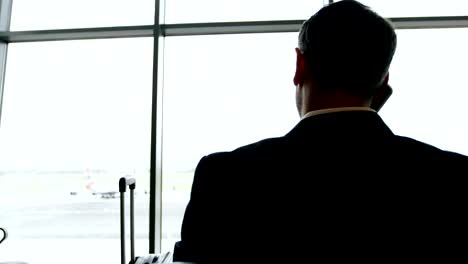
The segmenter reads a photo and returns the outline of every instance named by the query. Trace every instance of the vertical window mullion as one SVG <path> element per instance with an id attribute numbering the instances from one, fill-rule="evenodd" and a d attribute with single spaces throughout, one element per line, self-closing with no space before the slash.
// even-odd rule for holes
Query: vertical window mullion
<path id="1" fill-rule="evenodd" d="M 163 50 L 163 44 L 160 30 L 160 26 L 162 15 L 160 10 L 164 10 L 163 6 L 164 0 L 155 0 L 155 9 L 154 32 L 153 36 L 154 40 L 153 57 L 153 75 L 152 108 L 151 131 L 150 187 L 150 191 L 149 234 L 149 253 L 161 253 L 162 229 L 162 144 L 162 78 L 162 74 L 158 71 L 162 70 Z"/>
<path id="2" fill-rule="evenodd" d="M 0 42 L 0 125 L 1 123 L 2 103 L 5 74 L 6 66 L 8 43 L 4 42 Z M 12 0 L 0 0 L 0 31 L 9 31 L 10 26 L 11 16 Z"/>

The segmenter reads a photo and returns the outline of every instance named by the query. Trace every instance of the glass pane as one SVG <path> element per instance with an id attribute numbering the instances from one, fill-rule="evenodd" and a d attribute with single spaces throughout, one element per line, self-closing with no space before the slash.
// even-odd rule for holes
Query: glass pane
<path id="1" fill-rule="evenodd" d="M 466 87 L 466 71 L 468 59 L 468 52 L 466 48 L 468 44 L 468 29 L 427 29 L 425 30 L 401 30 L 397 32 L 399 40 L 396 56 L 390 71 L 390 82 L 394 88 L 394 93 L 382 110 L 382 115 L 395 133 L 409 136 L 436 146 L 440 148 L 462 153 L 468 156 L 468 124 L 466 117 L 468 110 L 467 100 L 468 94 Z"/>
<path id="2" fill-rule="evenodd" d="M 202 156 L 217 151 L 228 151 L 263 138 L 284 135 L 299 121 L 294 104 L 294 89 L 292 82 L 295 59 L 294 50 L 297 34 L 268 34 L 221 36 L 177 37 L 166 39 L 165 61 L 163 167 L 163 250 L 172 250 L 175 241 L 179 239 L 181 221 L 189 198 L 194 168 Z M 468 155 L 468 122 L 464 122 L 468 107 L 465 102 L 468 94 L 464 86 L 468 57 L 466 50 L 468 43 L 468 29 L 398 30 L 399 44 L 391 70 L 390 82 L 394 89 L 394 93 L 382 110 L 380 114 L 395 133 L 411 137 L 439 147 Z"/>
<path id="3" fill-rule="evenodd" d="M 26 30 L 55 29 L 119 26 L 142 25 L 150 25 L 154 23 L 155 0 L 133 0 L 131 1 L 123 0 L 45 0 L 37 1 L 15 0 L 13 3 L 11 25 L 11 30 L 15 31 Z"/>
<path id="4" fill-rule="evenodd" d="M 166 8 L 165 23 L 169 24 L 178 23 L 212 22 L 245 21 L 277 20 L 300 19 L 307 19 L 316 12 L 319 8 L 323 6 L 323 0 L 291 0 L 287 1 L 281 0 L 199 0 L 195 1 L 191 0 L 166 0 Z"/>
<path id="5" fill-rule="evenodd" d="M 468 1 L 464 0 L 410 0 L 412 1 L 404 0 L 363 0 L 358 2 L 360 2 L 370 7 L 381 15 L 387 17 L 406 17 L 429 16 L 468 16 Z"/>
<path id="6" fill-rule="evenodd" d="M 258 34 L 167 38 L 165 47 L 163 145 L 163 250 L 173 250 L 174 242 L 180 239 L 180 229 L 183 216 L 190 193 L 194 170 L 200 158 L 212 152 L 232 150 L 242 145 L 252 143 L 267 137 L 283 136 L 300 120 L 295 105 L 295 88 L 293 84 L 293 76 L 295 68 L 295 50 L 297 39 L 297 33 L 285 34 Z"/>
<path id="7" fill-rule="evenodd" d="M 8 59 L 0 134 L 0 226 L 8 229 L 9 237 L 0 247 L 0 261 L 24 261 L 29 263 L 50 264 L 67 262 L 76 263 L 120 263 L 118 181 L 121 176 L 134 176 L 138 182 L 135 200 L 137 249 L 140 254 L 148 252 L 149 173 L 150 153 L 152 63 L 152 38 L 133 39 L 91 40 L 10 44 Z"/>

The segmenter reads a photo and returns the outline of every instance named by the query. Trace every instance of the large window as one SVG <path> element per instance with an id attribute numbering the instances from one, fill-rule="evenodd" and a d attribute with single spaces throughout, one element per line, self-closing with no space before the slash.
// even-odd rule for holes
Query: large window
<path id="1" fill-rule="evenodd" d="M 202 156 L 219 151 L 228 151 L 264 138 L 284 135 L 299 121 L 294 102 L 294 87 L 292 82 L 297 34 L 267 34 L 168 38 L 166 42 L 166 53 L 164 93 L 164 127 L 163 166 L 164 170 L 163 249 L 171 250 L 174 242 L 180 238 L 180 226 L 184 210 L 189 198 L 194 169 Z M 467 29 L 398 30 L 399 46 L 390 73 L 394 93 L 380 114 L 395 133 L 416 138 L 441 148 L 468 154 L 468 122 L 461 122 L 468 111 L 465 102 L 468 97 L 468 93 L 463 85 L 468 51 L 463 50 L 468 44 Z"/>
<path id="2" fill-rule="evenodd" d="M 397 31 L 399 43 L 396 54 L 390 72 L 390 82 L 394 89 L 394 93 L 382 110 L 382 116 L 396 133 L 416 138 L 443 149 L 447 149 L 468 155 L 468 122 L 465 121 L 468 110 L 466 102 L 468 98 L 468 91 L 465 80 L 468 57 L 468 29 L 425 29 L 423 30 L 401 30 Z"/>
<path id="3" fill-rule="evenodd" d="M 123 176 L 137 177 L 136 206 L 136 254 L 146 254 L 153 246 L 156 253 L 173 250 L 174 243 L 180 239 L 180 227 L 189 197 L 195 168 L 202 157 L 213 152 L 226 151 L 266 138 L 285 135 L 298 121 L 293 80 L 297 31 L 303 21 L 315 13 L 328 0 L 198 0 L 95 0 L 69 1 L 57 0 L 29 1 L 15 0 L 11 12 L 4 6 L 12 0 L 2 0 L 0 7 L 0 226 L 8 229 L 9 237 L 0 247 L 0 262 L 15 260 L 38 264 L 73 263 L 119 263 L 119 220 L 118 179 Z M 380 114 L 395 133 L 412 137 L 436 146 L 468 155 L 468 123 L 464 122 L 468 108 L 465 102 L 468 97 L 464 79 L 468 58 L 468 31 L 466 18 L 448 19 L 452 28 L 437 29 L 429 28 L 435 17 L 468 15 L 468 6 L 464 0 L 440 1 L 399 1 L 362 0 L 385 17 L 412 17 L 420 29 L 398 30 L 398 47 L 390 72 L 390 80 L 394 93 Z M 212 35 L 225 32 L 241 33 Z M 1 70 L 5 62 L 6 72 Z"/>
<path id="4" fill-rule="evenodd" d="M 163 168 L 163 239 L 163 249 L 172 250 L 174 242 L 180 239 L 180 226 L 185 207 L 188 201 L 194 170 L 200 158 L 212 152 L 232 150 L 242 145 L 253 143 L 264 138 L 284 135 L 300 120 L 295 105 L 295 89 L 293 82 L 295 51 L 297 34 L 292 33 L 284 34 L 266 34 L 186 37 L 167 38 L 166 44 L 164 79 Z"/>
<path id="5" fill-rule="evenodd" d="M 154 12 L 155 0 L 133 0 L 130 2 L 126 0 L 45 0 L 38 1 L 16 0 L 13 3 L 11 22 L 11 30 L 36 30 L 55 29 L 78 28 L 106 27 L 115 26 L 144 25 L 150 25 L 154 23 Z"/>
<path id="6" fill-rule="evenodd" d="M 10 236 L 0 247 L 0 260 L 19 260 L 31 263 L 61 263 L 54 260 L 73 255 L 73 263 L 119 263 L 119 208 L 118 191 L 118 178 L 129 175 L 137 178 L 139 186 L 136 198 L 136 212 L 138 248 L 144 252 L 148 251 L 148 209 L 151 102 L 152 38 L 138 39 L 90 40 L 10 44 L 9 51 L 0 134 L 0 225 L 8 230 Z"/>
<path id="7" fill-rule="evenodd" d="M 168 0 L 166 4 L 165 22 L 169 24 L 178 23 L 215 22 L 242 21 L 276 20 L 299 19 L 307 19 L 323 5 L 323 0 L 291 0 L 287 1 L 281 0 L 226 0 L 222 1 L 218 0 Z"/>
<path id="8" fill-rule="evenodd" d="M 363 0 L 358 2 L 360 2 L 370 7 L 383 16 L 390 17 L 429 17 L 452 16 L 468 16 L 468 2 L 465 0 L 390 0 Z"/>

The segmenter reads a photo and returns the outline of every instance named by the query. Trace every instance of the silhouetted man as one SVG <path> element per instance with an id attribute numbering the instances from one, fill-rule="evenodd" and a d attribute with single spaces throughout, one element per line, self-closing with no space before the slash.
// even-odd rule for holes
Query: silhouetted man
<path id="1" fill-rule="evenodd" d="M 187 206 L 182 227 L 182 240 L 175 245 L 174 261 L 213 262 L 267 262 L 329 260 L 432 260 L 437 257 L 464 257 L 466 234 L 466 178 L 468 174 L 468 157 L 442 150 L 427 144 L 393 134 L 376 112 L 391 92 L 388 83 L 388 72 L 396 47 L 396 34 L 391 24 L 367 7 L 355 1 L 341 1 L 323 8 L 302 25 L 299 35 L 299 45 L 296 51 L 297 61 L 294 79 L 297 107 L 302 119 L 286 136 L 268 139 L 227 152 L 208 155 L 201 160 L 195 172 L 190 202 Z"/>

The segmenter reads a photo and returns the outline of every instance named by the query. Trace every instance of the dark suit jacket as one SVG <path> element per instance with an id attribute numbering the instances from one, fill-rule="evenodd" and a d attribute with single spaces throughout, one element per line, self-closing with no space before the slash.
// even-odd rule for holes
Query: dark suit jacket
<path id="1" fill-rule="evenodd" d="M 175 246 L 173 260 L 218 263 L 241 261 L 249 254 L 248 261 L 274 262 L 299 260 L 308 262 L 325 258 L 330 261 L 339 259 L 372 260 L 391 259 L 401 261 L 431 259 L 442 256 L 445 260 L 455 256 L 467 257 L 467 196 L 468 157 L 444 151 L 412 139 L 394 135 L 376 113 L 363 111 L 324 114 L 303 119 L 290 133 L 283 137 L 268 139 L 229 152 L 212 154 L 203 158 L 196 169 L 192 189 L 191 198 L 185 212 L 180 241 Z"/>

